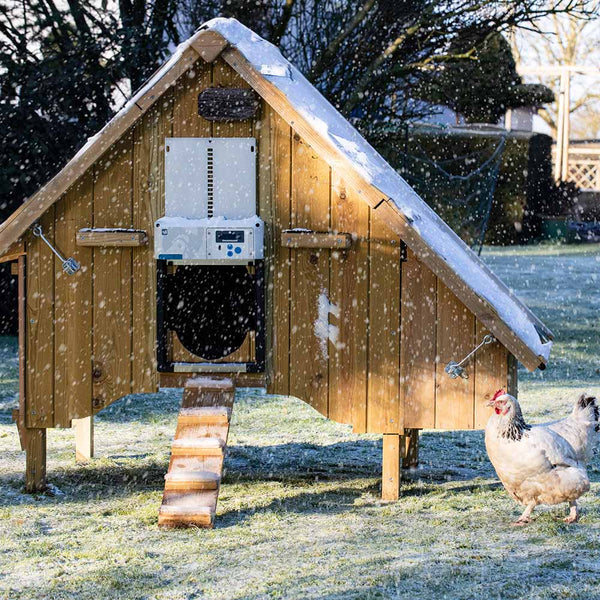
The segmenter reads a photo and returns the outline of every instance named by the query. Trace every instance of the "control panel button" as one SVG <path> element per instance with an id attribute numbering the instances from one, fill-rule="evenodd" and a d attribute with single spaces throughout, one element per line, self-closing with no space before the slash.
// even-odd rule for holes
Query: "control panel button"
<path id="1" fill-rule="evenodd" d="M 242 248 L 238 246 L 238 247 L 235 248 L 235 252 L 236 254 L 240 254 L 242 252 Z"/>
<path id="2" fill-rule="evenodd" d="M 228 252 L 227 250 L 227 255 L 228 257 L 232 257 L 233 255 L 233 253 L 230 249 Z"/>
<path id="3" fill-rule="evenodd" d="M 228 250 L 232 250 L 233 249 L 233 245 L 232 244 L 228 244 L 227 247 Z"/>

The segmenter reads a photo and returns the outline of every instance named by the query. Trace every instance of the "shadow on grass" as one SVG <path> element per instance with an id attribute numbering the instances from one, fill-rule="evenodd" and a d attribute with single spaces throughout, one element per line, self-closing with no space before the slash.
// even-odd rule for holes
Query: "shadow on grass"
<path id="1" fill-rule="evenodd" d="M 289 507 L 279 505 L 278 501 L 256 509 L 263 511 L 300 508 L 304 513 L 316 505 L 332 503 L 340 507 L 330 510 L 341 511 L 357 497 L 368 492 L 378 496 L 381 471 L 381 442 L 373 440 L 341 441 L 327 446 L 305 443 L 288 443 L 270 446 L 230 446 L 223 484 L 250 486 L 273 482 L 305 488 L 299 496 L 284 501 Z M 48 473 L 48 481 L 65 494 L 54 497 L 42 496 L 46 503 L 83 503 L 94 497 L 113 498 L 133 496 L 140 493 L 162 491 L 168 463 L 168 454 L 163 459 L 157 459 L 151 455 L 129 454 L 115 455 L 90 461 L 86 464 L 74 464 Z M 426 494 L 438 488 L 436 482 L 465 481 L 464 472 L 425 467 L 417 472 L 408 472 L 403 495 Z M 22 502 L 23 474 L 14 472 L 0 476 L 0 485 L 13 493 L 0 496 L 0 506 Z M 305 492 L 306 488 L 326 481 L 339 486 L 324 496 L 322 492 Z M 226 522 L 232 524 L 243 519 L 253 511 L 245 510 L 226 518 Z M 464 490 L 481 489 L 482 484 L 475 482 L 471 485 L 465 485 Z M 364 480 L 373 478 L 378 481 L 366 487 Z M 457 494 L 463 488 L 455 488 Z"/>
<path id="2" fill-rule="evenodd" d="M 308 483 L 318 481 L 343 481 L 379 475 L 368 466 L 370 462 L 366 456 L 363 464 L 348 461 L 348 456 L 360 450 L 373 452 L 375 443 L 368 441 L 342 442 L 326 446 L 297 443 L 289 443 L 266 447 L 248 446 L 234 446 L 230 448 L 226 463 L 225 483 L 239 483 L 246 484 L 279 481 L 291 483 Z M 162 460 L 145 459 L 143 454 L 121 454 L 93 460 L 85 464 L 74 464 L 48 473 L 48 480 L 66 495 L 54 498 L 58 502 L 81 502 L 98 493 L 111 497 L 126 496 L 141 492 L 162 490 L 168 465 L 168 455 Z M 23 477 L 21 473 L 14 472 L 0 476 L 0 486 L 7 486 L 18 492 L 23 486 Z"/>

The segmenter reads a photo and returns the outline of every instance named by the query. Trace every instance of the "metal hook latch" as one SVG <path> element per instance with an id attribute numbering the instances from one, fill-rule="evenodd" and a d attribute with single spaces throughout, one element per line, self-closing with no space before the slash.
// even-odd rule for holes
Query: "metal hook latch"
<path id="1" fill-rule="evenodd" d="M 61 262 L 63 271 L 68 275 L 72 275 L 78 271 L 81 267 L 79 263 L 75 259 L 71 257 L 66 259 L 58 252 L 43 234 L 42 227 L 38 224 L 33 227 L 32 231 L 34 236 L 42 239 L 45 243 L 52 251 L 58 258 Z"/>
<path id="2" fill-rule="evenodd" d="M 460 377 L 468 379 L 468 374 L 462 365 L 482 347 L 496 341 L 495 337 L 488 333 L 483 339 L 481 343 L 475 348 L 464 358 L 460 362 L 450 361 L 445 368 L 445 372 L 453 379 Z"/>

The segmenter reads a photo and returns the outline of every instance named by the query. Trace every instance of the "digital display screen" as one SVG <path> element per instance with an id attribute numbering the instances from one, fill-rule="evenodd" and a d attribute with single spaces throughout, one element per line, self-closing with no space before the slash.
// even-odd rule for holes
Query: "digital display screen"
<path id="1" fill-rule="evenodd" d="M 215 236 L 217 243 L 244 243 L 244 231 L 237 230 L 217 230 Z"/>

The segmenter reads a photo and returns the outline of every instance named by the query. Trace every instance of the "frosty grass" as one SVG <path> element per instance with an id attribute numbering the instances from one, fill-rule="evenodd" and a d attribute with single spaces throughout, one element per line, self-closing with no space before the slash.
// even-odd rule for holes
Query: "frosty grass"
<path id="1" fill-rule="evenodd" d="M 24 463 L 10 409 L 16 406 L 17 382 L 16 339 L 0 337 L 0 598 L 197 599 L 487 598 L 600 598 L 600 462 L 596 457 L 589 468 L 593 488 L 581 501 L 583 516 L 579 525 L 567 526 L 555 518 L 565 514 L 565 506 L 539 510 L 535 523 L 521 530 L 509 527 L 520 511 L 498 483 L 484 450 L 482 432 L 423 432 L 420 469 L 408 474 L 399 503 L 382 504 L 379 500 L 380 436 L 353 436 L 348 427 L 328 421 L 296 398 L 263 396 L 252 390 L 240 390 L 235 405 L 226 475 L 220 496 L 216 530 L 159 531 L 156 520 L 181 391 L 127 397 L 96 417 L 96 456 L 88 465 L 75 465 L 72 430 L 50 430 L 48 472 L 54 495 L 27 495 L 22 492 Z M 545 374 L 520 372 L 520 398 L 527 418 L 534 422 L 565 416 L 576 393 L 583 389 L 600 394 L 600 295 L 599 291 L 600 251 L 599 247 L 541 247 L 484 251 L 484 259 L 528 304 L 557 335 L 549 367 Z"/>

